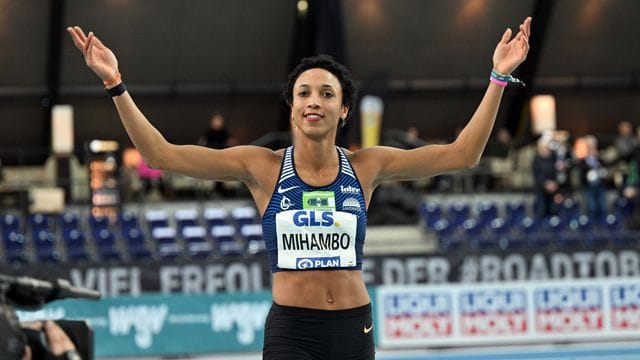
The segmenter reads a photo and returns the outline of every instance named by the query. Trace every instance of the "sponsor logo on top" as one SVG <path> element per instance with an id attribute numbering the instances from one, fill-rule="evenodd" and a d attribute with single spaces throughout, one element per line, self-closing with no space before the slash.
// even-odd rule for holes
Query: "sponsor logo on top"
<path id="1" fill-rule="evenodd" d="M 541 287 L 534 291 L 534 298 L 536 331 L 547 334 L 585 332 L 594 332 L 603 330 L 603 296 L 601 286 L 586 286 Z"/>
<path id="2" fill-rule="evenodd" d="M 616 330 L 640 330 L 640 284 L 621 284 L 619 285 L 612 285 L 609 290 L 611 309 L 611 327 Z"/>
<path id="3" fill-rule="evenodd" d="M 302 210 L 294 212 L 292 220 L 295 226 L 300 227 L 307 227 L 314 226 L 329 227 L 335 225 L 334 217 L 334 213 L 328 211 L 324 212 L 320 211 L 311 211 Z"/>
<path id="4" fill-rule="evenodd" d="M 524 334 L 528 331 L 526 289 L 477 289 L 479 290 L 463 291 L 459 295 L 460 313 L 460 324 L 462 334 L 473 336 L 492 336 L 505 334 L 512 335 Z"/>
<path id="5" fill-rule="evenodd" d="M 414 339 L 439 338 L 451 336 L 453 319 L 452 306 L 452 296 L 448 293 L 442 292 L 408 291 L 385 295 L 382 300 L 382 309 L 384 318 L 382 331 L 385 337 L 396 340 L 403 339 Z"/>
<path id="6" fill-rule="evenodd" d="M 342 210 L 349 211 L 361 211 L 361 207 L 360 204 L 357 199 L 353 198 L 354 197 L 349 197 L 343 201 L 342 208 Z"/>
<path id="7" fill-rule="evenodd" d="M 351 185 L 346 186 L 340 185 L 340 189 L 341 193 L 355 194 L 359 194 L 360 193 L 360 189 L 356 187 L 350 186 Z"/>
<path id="8" fill-rule="evenodd" d="M 336 267 L 340 267 L 340 256 L 335 256 L 333 257 L 305 257 L 296 259 L 296 268 L 301 270 L 305 269 L 324 268 Z"/>
<path id="9" fill-rule="evenodd" d="M 335 211 L 335 195 L 333 191 L 313 191 L 309 192 L 303 192 L 303 209 L 308 210 L 331 211 Z"/>

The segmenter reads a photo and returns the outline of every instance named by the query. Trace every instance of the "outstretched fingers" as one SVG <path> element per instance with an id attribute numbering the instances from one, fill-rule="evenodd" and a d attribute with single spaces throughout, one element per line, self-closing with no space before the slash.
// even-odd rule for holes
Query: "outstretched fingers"
<path id="1" fill-rule="evenodd" d="M 76 31 L 71 27 L 67 27 L 67 31 L 70 35 L 75 46 L 82 52 L 84 47 L 84 42 L 79 36 Z"/>
<path id="2" fill-rule="evenodd" d="M 507 28 L 503 34 L 502 39 L 501 37 L 500 43 L 507 44 L 508 44 L 510 39 L 511 39 L 512 31 L 510 28 Z"/>

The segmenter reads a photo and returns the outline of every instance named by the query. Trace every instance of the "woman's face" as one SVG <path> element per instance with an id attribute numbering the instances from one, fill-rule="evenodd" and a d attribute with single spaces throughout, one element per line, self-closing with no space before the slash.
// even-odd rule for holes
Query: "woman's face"
<path id="1" fill-rule="evenodd" d="M 305 135 L 314 138 L 321 138 L 335 132 L 337 128 L 339 120 L 346 117 L 348 112 L 348 108 L 342 104 L 342 87 L 337 77 L 327 70 L 320 68 L 314 68 L 301 73 L 294 83 L 293 92 L 293 99 L 291 109 L 291 119 L 295 127 Z"/>

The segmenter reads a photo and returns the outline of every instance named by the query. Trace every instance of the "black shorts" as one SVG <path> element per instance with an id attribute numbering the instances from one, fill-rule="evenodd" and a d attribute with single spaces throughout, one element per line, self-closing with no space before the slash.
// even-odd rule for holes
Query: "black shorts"
<path id="1" fill-rule="evenodd" d="M 367 360 L 375 358 L 375 351 L 373 333 L 372 312 L 370 304 L 355 308 L 343 310 L 323 310 L 284 306 L 273 303 L 266 321 L 263 352 L 263 360 L 317 360 Z"/>

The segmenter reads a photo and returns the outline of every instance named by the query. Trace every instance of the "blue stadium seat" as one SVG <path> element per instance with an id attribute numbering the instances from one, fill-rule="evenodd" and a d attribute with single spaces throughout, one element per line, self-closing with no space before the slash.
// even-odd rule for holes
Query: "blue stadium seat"
<path id="1" fill-rule="evenodd" d="M 442 208 L 438 203 L 432 202 L 427 202 L 420 205 L 420 213 L 425 224 L 429 229 L 433 229 L 436 221 L 443 219 L 443 212 Z"/>
<path id="2" fill-rule="evenodd" d="M 496 203 L 488 200 L 484 200 L 479 203 L 478 208 L 478 218 L 477 220 L 480 225 L 483 226 L 489 225 L 492 220 L 498 217 L 498 208 Z"/>
<path id="3" fill-rule="evenodd" d="M 505 211 L 505 220 L 510 227 L 515 225 L 521 223 L 526 216 L 526 207 L 524 201 L 511 201 L 506 204 Z"/>
<path id="4" fill-rule="evenodd" d="M 235 237 L 236 233 L 235 227 L 230 225 L 223 225 L 211 228 L 211 234 L 215 242 L 218 251 L 223 255 L 242 255 L 244 252 L 244 245 L 237 241 Z"/>
<path id="5" fill-rule="evenodd" d="M 240 233 L 244 238 L 247 244 L 247 253 L 250 255 L 254 255 L 260 253 L 266 252 L 266 245 L 263 237 L 262 226 L 259 224 L 251 224 L 249 225 L 244 225 L 241 229 Z"/>
<path id="6" fill-rule="evenodd" d="M 455 231 L 455 227 L 451 226 L 446 219 L 440 219 L 435 222 L 433 228 L 436 234 L 439 244 L 440 250 L 445 251 L 454 250 L 459 248 L 463 246 L 465 241 L 460 237 L 456 236 Z"/>
<path id="7" fill-rule="evenodd" d="M 63 238 L 71 231 L 80 229 L 80 217 L 78 214 L 70 212 L 65 212 L 60 215 L 58 219 L 61 231 Z"/>
<path id="8" fill-rule="evenodd" d="M 175 228 L 166 226 L 167 227 L 159 227 L 153 228 L 152 233 L 152 237 L 156 242 L 158 251 L 158 255 L 162 258 L 175 258 L 181 256 L 183 252 L 181 246 L 177 240 L 177 233 Z"/>
<path id="9" fill-rule="evenodd" d="M 544 230 L 543 221 L 529 216 L 524 216 L 517 226 L 519 234 L 516 238 L 511 240 L 515 242 L 519 241 L 527 243 L 531 248 L 540 248 L 544 249 L 550 245 L 550 240 L 548 234 Z"/>
<path id="10" fill-rule="evenodd" d="M 51 229 L 50 219 L 47 215 L 39 213 L 35 213 L 28 216 L 28 223 L 34 234 L 42 230 L 47 231 Z"/>
<path id="11" fill-rule="evenodd" d="M 107 228 L 103 228 L 98 231 L 94 236 L 98 257 L 103 260 L 117 260 L 121 259 L 121 255 L 117 248 L 116 243 L 116 238 L 114 234 L 111 230 Z"/>
<path id="12" fill-rule="evenodd" d="M 213 247 L 207 239 L 207 233 L 206 229 L 202 226 L 185 226 L 182 230 L 182 236 L 185 241 L 186 245 L 187 251 L 191 256 L 196 257 L 206 257 L 212 254 Z"/>
<path id="13" fill-rule="evenodd" d="M 152 253 L 146 244 L 146 240 L 144 234 L 140 228 L 134 227 L 130 227 L 123 235 L 123 237 L 126 242 L 129 253 L 130 258 L 133 260 L 138 260 L 147 259 L 152 257 Z"/>
<path id="14" fill-rule="evenodd" d="M 74 262 L 81 261 L 85 261 L 89 259 L 89 256 L 86 249 L 86 239 L 83 233 L 78 229 L 72 229 L 63 234 L 63 238 L 67 251 L 67 257 L 69 261 Z"/>
<path id="15" fill-rule="evenodd" d="M 22 223 L 20 215 L 8 214 L 4 214 L 0 219 L 0 226 L 2 229 L 2 235 L 3 239 L 7 239 L 11 233 L 21 233 L 21 223 Z"/>
<path id="16" fill-rule="evenodd" d="M 24 263 L 28 261 L 27 253 L 26 255 L 25 250 L 25 242 L 26 240 L 23 234 L 16 231 L 13 231 L 8 233 L 4 240 L 5 253 L 5 257 L 8 263 Z"/>
<path id="17" fill-rule="evenodd" d="M 100 215 L 99 216 L 89 215 L 89 226 L 91 230 L 91 235 L 95 238 L 97 238 L 102 230 L 109 230 L 110 222 L 108 217 Z"/>
<path id="18" fill-rule="evenodd" d="M 483 237 L 483 226 L 475 219 L 467 219 L 461 225 L 463 240 L 464 242 L 474 249 L 485 248 L 492 248 L 494 244 L 491 237 Z"/>
<path id="19" fill-rule="evenodd" d="M 59 262 L 61 259 L 60 253 L 56 248 L 56 237 L 54 233 L 49 231 L 50 230 L 42 229 L 36 232 L 34 239 L 34 244 L 36 251 L 36 256 L 39 262 Z"/>
<path id="20" fill-rule="evenodd" d="M 190 209 L 179 209 L 175 211 L 174 215 L 179 231 L 181 231 L 186 227 L 192 227 L 198 225 L 198 216 L 199 218 L 198 210 L 194 208 Z"/>
<path id="21" fill-rule="evenodd" d="M 634 210 L 633 202 L 628 198 L 623 196 L 620 196 L 614 203 L 614 213 L 622 218 L 626 218 L 632 214 Z"/>
<path id="22" fill-rule="evenodd" d="M 580 203 L 573 199 L 569 198 L 563 201 L 558 208 L 558 215 L 567 221 L 574 219 L 578 219 L 582 213 Z"/>
<path id="23" fill-rule="evenodd" d="M 152 231 L 156 228 L 165 228 L 169 226 L 169 218 L 167 212 L 164 210 L 147 210 L 145 213 L 145 219 L 150 230 Z"/>
<path id="24" fill-rule="evenodd" d="M 489 227 L 490 231 L 487 233 L 494 237 L 494 242 L 502 249 L 514 249 L 523 245 L 525 243 L 516 241 L 516 239 L 511 236 L 511 229 L 508 225 L 504 218 L 496 217 L 489 222 Z"/>
<path id="25" fill-rule="evenodd" d="M 233 209 L 231 213 L 233 219 L 238 229 L 245 225 L 249 224 L 253 224 L 257 223 L 258 217 L 257 210 L 253 207 L 239 207 Z"/>
<path id="26" fill-rule="evenodd" d="M 568 221 L 561 217 L 555 215 L 540 220 L 538 223 L 538 231 L 534 235 L 530 242 L 531 245 L 538 248 L 546 248 L 552 245 L 565 246 L 574 246 L 570 242 L 566 243 L 562 241 L 563 239 L 561 235 L 565 233 L 568 229 Z"/>
<path id="27" fill-rule="evenodd" d="M 464 221 L 470 218 L 470 208 L 469 204 L 462 202 L 455 202 L 449 207 L 448 212 L 448 219 L 451 226 L 457 227 L 462 225 Z"/>
<path id="28" fill-rule="evenodd" d="M 137 215 L 134 212 L 127 210 L 121 211 L 118 215 L 118 226 L 119 224 L 121 234 L 125 237 L 128 232 L 132 229 L 140 229 L 140 226 Z"/>
<path id="29" fill-rule="evenodd" d="M 226 224 L 229 217 L 229 213 L 226 209 L 220 208 L 206 208 L 203 215 L 207 228 L 210 231 L 213 227 L 222 225 Z"/>

